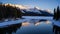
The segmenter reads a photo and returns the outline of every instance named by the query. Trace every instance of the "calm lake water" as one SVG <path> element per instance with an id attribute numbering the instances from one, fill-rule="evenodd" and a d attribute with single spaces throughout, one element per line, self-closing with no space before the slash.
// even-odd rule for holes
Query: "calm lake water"
<path id="1" fill-rule="evenodd" d="M 11 25 L 7 27 L 0 28 L 0 34 L 52 34 L 56 33 L 56 27 L 58 26 L 54 26 L 52 21 L 44 19 L 29 19 L 24 22 L 17 24 Z M 53 27 L 54 27 L 54 28 L 53 29 Z"/>

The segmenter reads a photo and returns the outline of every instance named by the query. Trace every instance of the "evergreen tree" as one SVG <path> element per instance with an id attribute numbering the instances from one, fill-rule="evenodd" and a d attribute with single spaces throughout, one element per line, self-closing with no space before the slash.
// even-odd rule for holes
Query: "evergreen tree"
<path id="1" fill-rule="evenodd" d="M 52 19 L 55 19 L 56 15 L 55 16 L 56 9 L 54 7 L 54 18 Z"/>
<path id="2" fill-rule="evenodd" d="M 10 6 L 9 4 L 5 6 L 4 4 L 0 4 L 0 20 L 8 18 L 16 18 L 14 19 L 19 18 L 21 18 L 22 14 L 22 12 L 20 11 L 21 10 L 16 7 Z"/>
<path id="3" fill-rule="evenodd" d="M 54 19 L 59 20 L 60 18 L 60 10 L 58 5 L 57 9 L 54 9 Z"/>
<path id="4" fill-rule="evenodd" d="M 57 21 L 59 18 L 59 5 L 57 8 Z"/>

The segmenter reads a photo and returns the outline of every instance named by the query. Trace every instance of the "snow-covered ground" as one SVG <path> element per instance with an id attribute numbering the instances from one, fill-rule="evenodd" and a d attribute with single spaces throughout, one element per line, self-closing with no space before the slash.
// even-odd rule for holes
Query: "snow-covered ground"
<path id="1" fill-rule="evenodd" d="M 49 17 L 39 16 L 23 16 L 21 17 L 25 19 L 21 19 L 15 20 L 7 21 L 0 23 L 0 28 L 1 28 L 6 26 L 7 28 L 7 25 L 17 24 L 20 23 L 28 21 L 28 22 L 32 22 L 35 21 L 36 22 L 42 19 L 49 20 L 50 21 L 55 25 L 60 26 L 60 21 L 57 21 L 53 20 L 53 17 Z M 37 19 L 38 20 L 33 20 L 33 19 Z M 32 21 L 31 20 L 32 18 Z"/>
<path id="2" fill-rule="evenodd" d="M 22 16 L 22 18 L 31 19 L 44 19 L 49 20 L 53 20 L 53 17 L 43 16 Z"/>
<path id="3" fill-rule="evenodd" d="M 0 23 L 0 28 L 5 27 L 6 26 L 7 28 L 7 25 L 17 24 L 22 22 L 26 20 L 20 19 L 18 20 L 12 21 L 8 21 Z"/>
<path id="4" fill-rule="evenodd" d="M 53 25 L 55 25 L 59 27 L 60 27 L 60 21 L 53 20 L 52 23 L 53 21 Z"/>

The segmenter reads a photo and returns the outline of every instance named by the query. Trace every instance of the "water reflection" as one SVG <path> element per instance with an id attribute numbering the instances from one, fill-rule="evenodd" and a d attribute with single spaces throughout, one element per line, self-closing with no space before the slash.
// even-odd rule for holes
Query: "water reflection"
<path id="1" fill-rule="evenodd" d="M 49 24 L 52 22 L 47 20 L 47 21 L 44 23 Z"/>
<path id="2" fill-rule="evenodd" d="M 41 24 L 41 23 L 42 22 L 38 22 L 33 25 L 37 26 Z"/>
<path id="3" fill-rule="evenodd" d="M 19 33 L 24 34 L 52 34 L 52 30 L 53 32 L 51 22 L 49 20 L 45 20 L 41 19 L 43 20 L 37 19 L 31 19 L 28 21 L 22 22 L 22 26 L 19 32 Z"/>
<path id="4" fill-rule="evenodd" d="M 41 20 L 37 19 L 31 19 L 28 21 L 22 22 L 22 26 L 27 26 L 31 24 L 34 24 L 35 26 L 39 25 L 43 22 L 47 24 L 48 24 L 52 23 L 48 20 L 42 19 Z"/>
<path id="5" fill-rule="evenodd" d="M 53 25 L 53 30 L 54 34 L 60 34 L 60 27 L 55 25 Z"/>
<path id="6" fill-rule="evenodd" d="M 12 34 L 13 32 L 16 33 L 17 29 L 19 29 L 21 27 L 21 23 L 19 24 L 11 25 L 7 27 L 1 28 L 0 29 L 0 34 Z"/>
<path id="7" fill-rule="evenodd" d="M 40 21 L 38 22 L 47 21 L 46 19 L 43 19 L 39 20 Z"/>
<path id="8" fill-rule="evenodd" d="M 22 26 L 27 26 L 31 23 L 27 22 L 24 22 L 23 21 Z"/>
<path id="9" fill-rule="evenodd" d="M 30 33 L 33 34 L 31 33 L 36 34 L 41 33 L 39 34 L 43 33 L 46 34 L 44 33 L 48 33 L 49 34 L 49 33 L 52 29 L 51 30 L 51 26 L 49 26 L 51 22 L 47 20 L 41 19 L 42 20 L 38 19 L 30 19 L 30 20 L 22 22 L 22 23 L 17 24 L 8 26 L 9 27 L 0 28 L 0 34 L 9 34 L 18 33 L 19 34 L 24 33 L 28 34 Z M 47 26 L 47 24 L 48 24 L 48 25 Z M 26 28 L 26 26 L 27 26 L 27 27 Z M 18 31 L 18 29 L 19 29 L 19 30 Z M 49 30 L 48 31 L 48 29 L 49 29 Z"/>

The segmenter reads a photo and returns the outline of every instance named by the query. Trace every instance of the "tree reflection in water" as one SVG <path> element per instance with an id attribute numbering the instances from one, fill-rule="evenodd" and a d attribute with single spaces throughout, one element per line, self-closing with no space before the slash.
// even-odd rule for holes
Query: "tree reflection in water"
<path id="1" fill-rule="evenodd" d="M 11 25 L 7 27 L 4 27 L 4 28 L 0 28 L 0 34 L 13 34 L 13 33 L 20 33 L 21 34 L 21 33 L 24 33 L 24 34 L 27 33 L 28 34 L 28 33 L 33 33 L 36 34 L 36 33 L 42 33 L 42 32 L 40 32 L 40 31 L 44 31 L 45 29 L 47 30 L 47 29 L 50 29 L 50 28 L 48 28 L 48 26 L 50 24 L 50 21 L 44 19 L 32 19 L 21 23 L 23 23 L 15 24 L 15 25 Z M 41 27 L 47 27 L 47 28 L 42 29 Z M 40 26 L 41 23 L 41 26 Z M 30 27 L 30 26 L 32 26 Z M 38 26 L 36 27 L 36 26 Z M 39 27 L 37 28 L 37 27 Z M 18 29 L 20 29 L 18 30 Z M 38 30 L 39 29 L 39 31 Z M 44 23 L 44 24 L 43 23 Z M 48 25 L 47 24 L 48 24 Z M 42 26 L 43 25 L 43 26 Z M 47 25 L 47 26 L 46 25 Z M 26 26 L 27 26 L 27 27 Z M 49 26 L 50 27 L 50 26 Z M 21 28 L 20 27 L 21 27 Z M 23 29 L 22 28 L 23 28 Z M 17 31 L 17 32 L 16 32 Z M 45 33 L 45 32 L 44 32 Z M 47 33 L 47 32 L 46 33 Z"/>
<path id="2" fill-rule="evenodd" d="M 10 25 L 10 26 L 2 28 L 0 28 L 0 34 L 12 34 L 13 32 L 16 33 L 17 29 L 19 29 L 21 27 L 22 23 L 20 23 L 18 24 Z"/>
<path id="3" fill-rule="evenodd" d="M 55 25 L 53 25 L 53 30 L 54 34 L 60 34 L 60 27 L 59 27 Z"/>

